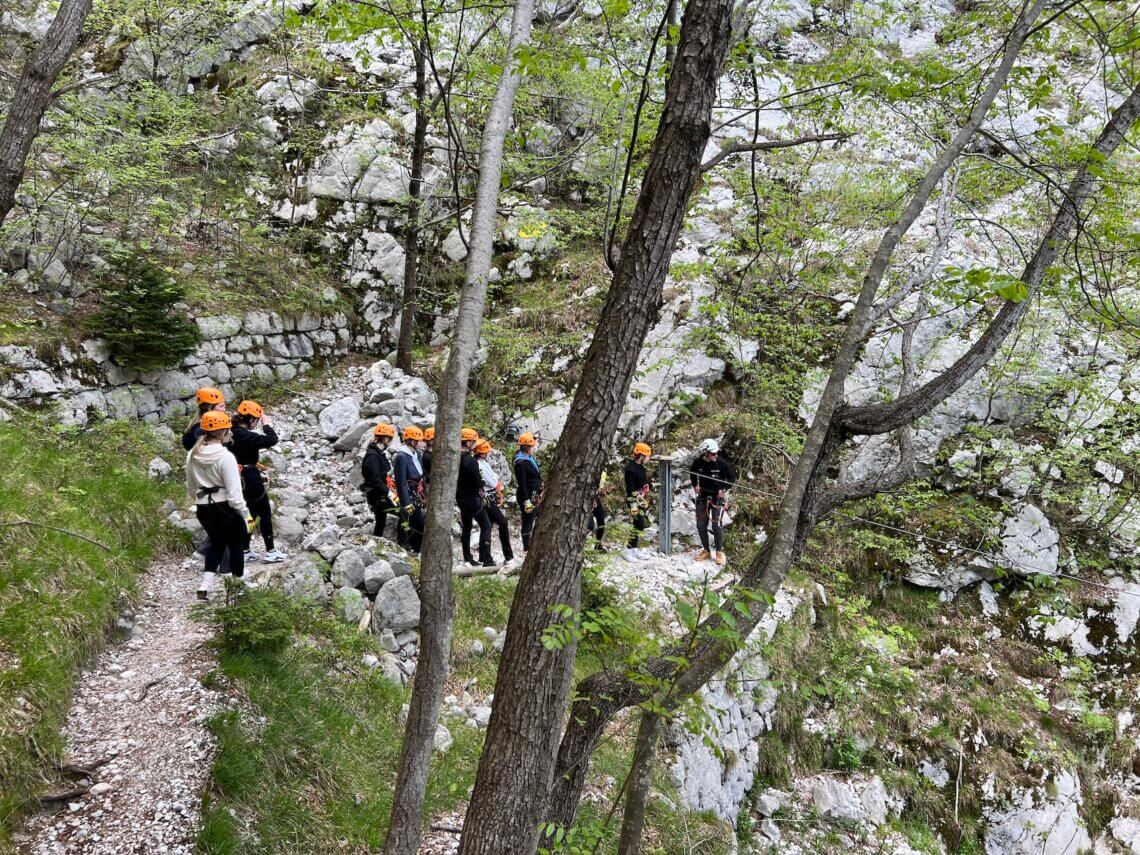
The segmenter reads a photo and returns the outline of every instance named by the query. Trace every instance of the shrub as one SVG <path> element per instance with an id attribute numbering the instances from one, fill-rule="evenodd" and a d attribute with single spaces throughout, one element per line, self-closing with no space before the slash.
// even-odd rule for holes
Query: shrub
<path id="1" fill-rule="evenodd" d="M 227 579 L 227 604 L 215 612 L 215 620 L 218 626 L 218 632 L 213 644 L 223 652 L 230 653 L 272 654 L 278 652 L 291 642 L 293 628 L 292 607 L 283 595 L 274 591 L 237 587 Z"/>
<path id="2" fill-rule="evenodd" d="M 200 340 L 197 326 L 175 306 L 185 298 L 185 287 L 139 253 L 120 253 L 113 259 L 105 280 L 101 285 L 102 304 L 100 310 L 87 320 L 86 329 L 106 339 L 110 357 L 119 365 L 145 370 L 167 367 L 177 364 L 194 350 Z"/>

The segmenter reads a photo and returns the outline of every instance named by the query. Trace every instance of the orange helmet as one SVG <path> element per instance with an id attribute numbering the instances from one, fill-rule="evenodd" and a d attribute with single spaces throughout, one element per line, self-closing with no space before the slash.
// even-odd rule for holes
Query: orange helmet
<path id="1" fill-rule="evenodd" d="M 394 426 L 388 423 L 382 423 L 377 424 L 373 429 L 373 434 L 376 436 L 383 436 L 393 438 L 396 436 L 396 430 Z"/>
<path id="2" fill-rule="evenodd" d="M 536 443 L 534 435 L 529 432 L 523 432 L 518 439 L 518 443 L 520 447 L 533 447 Z"/>
<path id="3" fill-rule="evenodd" d="M 436 431 L 434 426 L 429 427 L 423 431 L 423 437 L 425 441 L 430 441 L 434 440 L 435 435 Z"/>
<path id="4" fill-rule="evenodd" d="M 210 387 L 199 388 L 196 394 L 197 404 L 210 404 L 215 405 L 224 403 L 224 396 L 218 389 Z"/>
<path id="5" fill-rule="evenodd" d="M 475 453 L 480 454 L 484 454 L 489 453 L 492 449 L 491 443 L 486 439 L 482 439 L 477 442 L 474 448 Z"/>
<path id="6" fill-rule="evenodd" d="M 633 454 L 636 455 L 642 455 L 648 457 L 652 455 L 652 449 L 647 443 L 639 442 L 634 445 Z"/>
<path id="7" fill-rule="evenodd" d="M 211 411 L 204 414 L 200 422 L 201 429 L 206 432 L 211 432 L 233 428 L 230 416 L 224 412 L 216 411 Z"/>
<path id="8" fill-rule="evenodd" d="M 403 434 L 403 438 L 405 441 L 409 440 L 422 441 L 424 438 L 424 432 L 418 427 L 413 425 L 405 428 Z"/>
<path id="9" fill-rule="evenodd" d="M 468 427 L 464 427 L 461 431 L 461 441 L 465 442 L 468 441 L 477 441 L 479 437 L 477 432 L 475 429 Z"/>
<path id="10" fill-rule="evenodd" d="M 264 410 L 257 402 L 250 400 L 244 400 L 237 406 L 237 412 L 242 415 L 250 416 L 256 419 L 260 419 L 264 414 Z"/>

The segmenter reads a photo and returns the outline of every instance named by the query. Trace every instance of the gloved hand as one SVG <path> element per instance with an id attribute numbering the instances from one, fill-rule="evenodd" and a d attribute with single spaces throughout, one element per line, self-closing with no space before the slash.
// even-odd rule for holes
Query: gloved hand
<path id="1" fill-rule="evenodd" d="M 527 500 L 523 506 L 525 513 L 533 513 L 535 507 L 533 502 L 531 500 Z"/>
<path id="2" fill-rule="evenodd" d="M 409 504 L 404 506 L 403 512 L 409 515 L 414 512 L 415 506 L 414 504 Z"/>
<path id="3" fill-rule="evenodd" d="M 256 519 L 252 517 L 247 517 L 245 521 L 248 533 L 252 533 L 254 531 L 256 524 Z"/>

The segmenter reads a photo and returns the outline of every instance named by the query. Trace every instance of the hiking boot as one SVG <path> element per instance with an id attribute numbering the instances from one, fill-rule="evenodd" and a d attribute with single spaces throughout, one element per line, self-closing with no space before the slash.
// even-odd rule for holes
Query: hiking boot
<path id="1" fill-rule="evenodd" d="M 284 553 L 277 549 L 273 549 L 265 554 L 262 558 L 262 562 L 271 564 L 276 563 L 280 563 L 286 560 L 288 556 Z"/>
<path id="2" fill-rule="evenodd" d="M 711 553 L 707 550 L 703 549 L 695 556 L 694 561 L 698 561 L 697 562 L 710 560 L 712 557 Z"/>
<path id="3" fill-rule="evenodd" d="M 207 600 L 210 593 L 214 587 L 217 574 L 213 572 L 203 572 L 199 586 L 197 590 L 197 599 L 202 600 Z"/>
<path id="4" fill-rule="evenodd" d="M 726 563 L 726 554 L 722 551 L 718 551 L 716 554 L 716 563 L 720 566 L 724 566 Z"/>

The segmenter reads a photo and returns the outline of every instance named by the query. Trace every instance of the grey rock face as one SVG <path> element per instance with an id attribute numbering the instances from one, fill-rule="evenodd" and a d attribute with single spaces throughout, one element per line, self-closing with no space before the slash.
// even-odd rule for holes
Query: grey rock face
<path id="1" fill-rule="evenodd" d="M 384 584 L 392 580 L 395 576 L 392 566 L 386 561 L 381 559 L 364 568 L 363 584 L 367 593 L 374 596 Z"/>
<path id="2" fill-rule="evenodd" d="M 420 616 L 420 601 L 410 576 L 398 576 L 382 585 L 376 596 L 375 617 L 378 626 L 389 629 L 397 633 L 419 626 Z"/>
<path id="3" fill-rule="evenodd" d="M 327 526 L 302 541 L 302 548 L 316 552 L 327 561 L 332 561 L 343 550 L 343 546 L 340 542 L 340 532 L 336 526 Z"/>
<path id="4" fill-rule="evenodd" d="M 351 451 L 356 449 L 360 444 L 363 437 L 372 429 L 373 421 L 365 419 L 357 422 L 340 436 L 333 445 L 334 449 L 338 451 Z"/>
<path id="5" fill-rule="evenodd" d="M 1074 773 L 1063 771 L 1056 775 L 1049 787 L 1033 788 L 1009 799 L 1007 805 L 993 808 L 984 814 L 987 829 L 985 835 L 985 850 L 988 855 L 1076 855 L 1091 848 L 1091 841 L 1078 812 L 1083 801 L 1079 781 Z"/>

